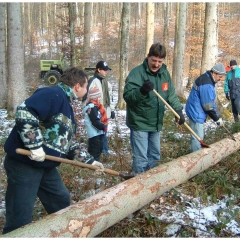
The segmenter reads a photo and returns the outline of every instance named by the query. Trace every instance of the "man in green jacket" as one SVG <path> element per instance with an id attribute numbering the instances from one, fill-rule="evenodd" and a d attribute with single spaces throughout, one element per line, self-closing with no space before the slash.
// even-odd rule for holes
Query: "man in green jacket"
<path id="1" fill-rule="evenodd" d="M 238 122 L 238 116 L 240 113 L 240 69 L 237 64 L 236 60 L 231 60 L 230 62 L 230 66 L 231 70 L 227 73 L 226 78 L 224 82 L 224 92 L 228 100 L 231 100 L 232 110 L 233 115 L 235 123 L 236 122 Z"/>
<path id="2" fill-rule="evenodd" d="M 132 149 L 133 158 L 132 171 L 135 174 L 139 174 L 157 166 L 160 160 L 160 130 L 162 129 L 164 113 L 164 103 L 151 91 L 154 89 L 163 97 L 178 114 L 180 117 L 179 122 L 177 118 L 176 120 L 179 124 L 183 124 L 185 120 L 182 110 L 183 108 L 175 92 L 175 89 L 169 73 L 165 64 L 163 63 L 166 56 L 166 48 L 159 43 L 155 43 L 150 47 L 148 55 L 141 65 L 138 66 L 131 70 L 126 80 L 123 96 L 127 104 L 126 121 L 127 126 L 130 128 L 130 141 Z"/>

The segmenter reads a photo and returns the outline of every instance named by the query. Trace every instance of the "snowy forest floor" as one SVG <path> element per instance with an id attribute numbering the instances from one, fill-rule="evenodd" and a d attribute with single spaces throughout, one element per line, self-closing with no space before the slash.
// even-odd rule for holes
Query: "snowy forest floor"
<path id="1" fill-rule="evenodd" d="M 213 237 L 240 237 L 240 182 L 239 178 L 240 170 L 237 152 L 206 171 L 189 180 L 189 181 L 165 193 L 143 208 L 131 214 L 126 218 L 103 232 L 98 237 L 202 237 L 206 238 Z M 73 204 L 119 183 L 124 180 L 108 175 L 98 176 L 91 170 L 79 168 L 64 164 L 58 168 L 63 179 L 71 195 L 71 204 Z M 116 119 L 110 121 L 108 133 L 110 157 L 103 155 L 101 160 L 106 168 L 112 169 L 117 171 L 126 172 L 131 172 L 131 149 L 129 143 L 129 130 L 125 123 L 125 110 L 116 110 Z M 167 109 L 164 121 L 164 127 L 161 133 L 161 162 L 165 163 L 190 152 L 190 135 L 187 131 L 180 133 L 174 122 L 174 115 Z M 5 109 L 0 109 L 0 116 L 0 225 L 1 231 L 5 221 L 5 194 L 7 183 L 6 175 L 3 167 L 4 157 L 3 145 L 14 124 L 14 119 L 7 119 L 7 113 Z M 206 136 L 204 140 L 207 145 L 229 136 L 221 129 L 217 128 L 213 121 L 208 120 L 205 126 Z M 87 139 L 82 117 L 81 112 L 81 103 L 76 103 L 74 107 L 79 125 L 77 134 L 82 147 L 86 149 L 87 143 Z M 39 200 L 37 199 L 33 215 L 33 222 L 45 217 L 46 213 Z M 226 121 L 226 125 L 233 133 L 239 131 L 240 126 Z M 113 100 L 117 100 L 116 93 Z"/>

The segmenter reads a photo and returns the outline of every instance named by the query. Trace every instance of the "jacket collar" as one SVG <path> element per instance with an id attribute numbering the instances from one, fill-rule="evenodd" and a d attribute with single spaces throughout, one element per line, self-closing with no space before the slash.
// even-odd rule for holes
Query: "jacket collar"
<path id="1" fill-rule="evenodd" d="M 210 71 L 206 71 L 206 73 L 205 74 L 210 78 L 214 85 L 218 82 L 214 81 L 213 77 Z"/>
<path id="2" fill-rule="evenodd" d="M 65 93 L 69 99 L 70 103 L 71 102 L 78 97 L 76 95 L 74 92 L 71 87 L 66 84 L 62 82 L 59 82 L 57 86 L 59 86 Z"/>

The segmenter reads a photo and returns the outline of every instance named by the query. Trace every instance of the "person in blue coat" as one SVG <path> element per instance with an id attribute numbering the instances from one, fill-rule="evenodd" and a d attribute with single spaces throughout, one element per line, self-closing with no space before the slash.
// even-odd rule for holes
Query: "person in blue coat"
<path id="1" fill-rule="evenodd" d="M 240 114 L 240 69 L 237 64 L 236 60 L 231 60 L 230 62 L 230 66 L 231 70 L 227 73 L 224 83 L 224 92 L 228 100 L 231 100 L 232 109 L 232 113 L 234 118 L 234 121 L 237 122 L 239 121 L 238 115 Z"/>
<path id="2" fill-rule="evenodd" d="M 199 76 L 194 82 L 186 104 L 186 113 L 189 118 L 190 126 L 195 133 L 202 139 L 204 138 L 204 133 L 203 124 L 205 123 L 208 116 L 214 120 L 218 124 L 216 125 L 222 126 L 224 121 L 220 118 L 216 108 L 215 100 L 216 96 L 215 89 L 215 85 L 226 73 L 224 65 L 222 63 L 218 63 L 212 67 L 212 69 Z M 191 153 L 201 148 L 200 142 L 192 135 L 191 138 Z"/>
<path id="3" fill-rule="evenodd" d="M 5 199 L 6 213 L 6 222 L 3 231 L 3 235 L 31 222 L 34 205 L 37 196 L 49 214 L 56 212 L 70 205 L 70 195 L 64 184 L 56 167 L 61 163 L 45 159 L 45 154 L 59 157 L 80 160 L 86 163 L 99 166 L 103 168 L 102 164 L 94 160 L 92 156 L 82 157 L 79 144 L 73 139 L 76 132 L 76 123 L 74 117 L 74 113 L 71 105 L 74 99 L 80 99 L 87 93 L 87 76 L 85 72 L 75 67 L 66 70 L 62 75 L 57 86 L 47 87 L 38 89 L 28 98 L 17 107 L 15 118 L 16 123 L 11 132 L 4 145 L 4 149 L 7 154 L 5 158 L 4 165 L 7 174 L 8 182 Z M 21 155 L 16 153 L 16 148 L 22 148 L 30 151 L 30 156 Z"/>

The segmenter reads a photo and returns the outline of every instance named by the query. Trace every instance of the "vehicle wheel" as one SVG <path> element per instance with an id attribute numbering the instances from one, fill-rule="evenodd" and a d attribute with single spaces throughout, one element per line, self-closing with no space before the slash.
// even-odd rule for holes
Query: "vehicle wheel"
<path id="1" fill-rule="evenodd" d="M 44 76 L 44 81 L 45 79 L 46 84 L 51 85 L 56 85 L 58 82 L 61 76 L 61 75 L 58 71 L 54 70 L 49 70 L 51 71 L 46 72 Z"/>

